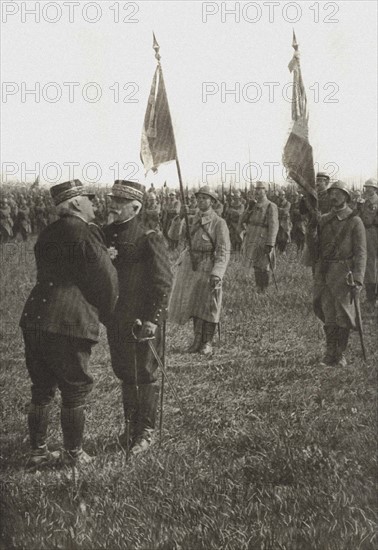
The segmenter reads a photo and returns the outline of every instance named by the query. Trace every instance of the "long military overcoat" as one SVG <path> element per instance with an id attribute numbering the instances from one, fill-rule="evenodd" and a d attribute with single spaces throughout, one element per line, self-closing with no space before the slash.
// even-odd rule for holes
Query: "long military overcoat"
<path id="1" fill-rule="evenodd" d="M 365 284 L 376 284 L 378 281 L 378 195 L 373 195 L 373 197 L 366 200 L 364 204 L 360 215 L 365 227 L 367 244 L 367 263 L 365 277 Z"/>
<path id="2" fill-rule="evenodd" d="M 360 218 L 352 213 L 351 208 L 347 207 L 336 213 L 332 211 L 322 216 L 319 225 L 320 238 L 319 245 L 320 257 L 315 266 L 313 300 L 315 314 L 324 322 L 324 316 L 321 304 L 322 293 L 327 286 L 330 291 L 333 300 L 337 301 L 348 317 L 351 328 L 356 328 L 354 305 L 351 298 L 351 288 L 347 283 L 347 274 L 351 270 L 355 282 L 363 283 L 366 265 L 366 238 L 364 226 Z"/>
<path id="3" fill-rule="evenodd" d="M 185 324 L 191 317 L 197 317 L 206 321 L 218 323 L 220 317 L 222 301 L 222 288 L 221 283 L 216 289 L 212 289 L 209 283 L 210 276 L 213 275 L 223 279 L 230 258 L 230 241 L 229 232 L 225 220 L 216 214 L 211 208 L 206 214 L 197 213 L 194 217 L 191 226 L 191 236 L 193 256 L 196 269 L 193 269 L 188 247 L 184 249 L 177 261 L 172 291 L 168 313 L 168 319 L 179 324 Z"/>
<path id="4" fill-rule="evenodd" d="M 242 219 L 242 224 L 246 222 L 246 233 L 241 250 L 242 254 L 243 264 L 246 267 L 252 267 L 260 270 L 269 271 L 269 259 L 266 253 L 265 245 L 269 245 L 274 247 L 279 227 L 278 212 L 277 206 L 265 197 L 263 201 L 255 204 L 251 212 L 245 212 Z M 274 266 L 275 260 L 274 249 L 271 254 L 271 258 L 272 266 Z"/>

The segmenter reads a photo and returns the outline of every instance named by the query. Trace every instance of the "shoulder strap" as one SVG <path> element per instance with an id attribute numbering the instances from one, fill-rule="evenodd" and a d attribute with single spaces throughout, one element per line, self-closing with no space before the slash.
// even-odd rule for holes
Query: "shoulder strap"
<path id="1" fill-rule="evenodd" d="M 202 225 L 200 226 L 204 233 L 208 236 L 213 248 L 213 252 L 214 252 L 216 248 L 214 239 L 212 237 L 207 229 Z"/>
<path id="2" fill-rule="evenodd" d="M 337 258 L 338 254 L 339 247 L 346 235 L 347 231 L 349 227 L 349 223 L 348 222 L 358 214 L 354 211 L 344 220 L 345 222 L 341 227 L 336 235 L 335 240 L 333 246 L 333 251 L 334 255 L 336 252 L 336 256 Z M 328 219 L 327 222 L 328 224 Z"/>

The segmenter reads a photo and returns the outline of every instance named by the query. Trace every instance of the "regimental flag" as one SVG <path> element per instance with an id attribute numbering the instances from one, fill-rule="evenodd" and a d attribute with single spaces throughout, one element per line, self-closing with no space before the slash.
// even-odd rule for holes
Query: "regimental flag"
<path id="1" fill-rule="evenodd" d="M 308 203 L 315 209 L 317 205 L 317 195 L 315 187 L 315 175 L 313 159 L 313 151 L 308 139 L 308 123 L 309 117 L 307 105 L 307 98 L 303 82 L 299 58 L 298 44 L 294 32 L 292 45 L 294 49 L 293 57 L 288 66 L 293 75 L 292 115 L 293 125 L 283 153 L 283 163 L 288 172 L 288 177 L 292 179 L 304 190 Z"/>
<path id="2" fill-rule="evenodd" d="M 141 144 L 141 157 L 146 173 L 151 169 L 156 172 L 159 165 L 176 159 L 177 157 L 173 128 L 162 70 L 160 63 L 159 46 L 154 35 L 154 42 L 155 56 L 158 61 L 158 65 L 155 71 L 148 101 L 142 133 Z"/>

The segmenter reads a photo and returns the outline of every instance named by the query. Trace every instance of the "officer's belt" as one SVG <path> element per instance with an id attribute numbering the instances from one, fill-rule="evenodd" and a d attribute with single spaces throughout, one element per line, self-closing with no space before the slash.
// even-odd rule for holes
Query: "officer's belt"
<path id="1" fill-rule="evenodd" d="M 249 225 L 253 226 L 266 227 L 268 227 L 268 224 L 264 223 L 252 223 Z"/>

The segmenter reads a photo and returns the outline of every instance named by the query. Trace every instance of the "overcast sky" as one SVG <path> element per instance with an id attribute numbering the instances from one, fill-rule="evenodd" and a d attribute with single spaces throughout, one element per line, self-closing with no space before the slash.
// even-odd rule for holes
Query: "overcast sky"
<path id="1" fill-rule="evenodd" d="M 3 180 L 33 181 L 38 171 L 42 182 L 64 181 L 72 176 L 72 163 L 78 163 L 73 174 L 83 181 L 99 181 L 110 184 L 118 177 L 161 185 L 166 178 L 171 186 L 176 184 L 175 165 L 160 168 L 158 175 L 145 175 L 139 156 L 141 131 L 149 91 L 156 62 L 152 48 L 152 30 L 157 36 L 184 181 L 190 184 L 208 179 L 209 183 L 230 179 L 232 170 L 237 168 L 233 178 L 243 188 L 250 154 L 252 179 L 284 181 L 281 159 L 290 126 L 291 76 L 287 67 L 292 55 L 292 28 L 296 32 L 310 111 L 310 137 L 317 169 L 326 170 L 334 177 L 358 182 L 377 175 L 377 3 L 372 1 L 310 2 L 255 2 L 143 1 L 9 2 L 2 0 L 2 104 L 2 140 L 1 151 Z"/>

